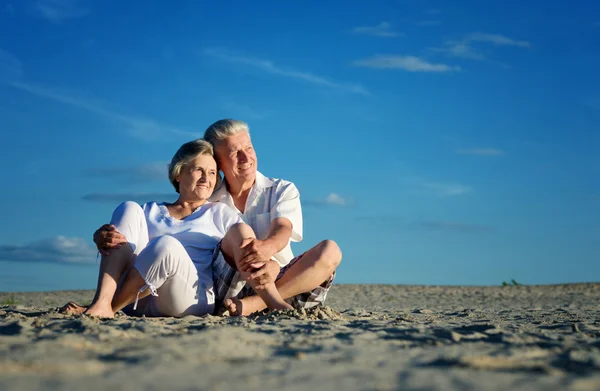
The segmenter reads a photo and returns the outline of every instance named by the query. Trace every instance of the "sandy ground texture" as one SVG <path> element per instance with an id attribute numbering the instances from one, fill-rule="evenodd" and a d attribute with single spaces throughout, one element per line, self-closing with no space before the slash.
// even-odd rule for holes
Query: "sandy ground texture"
<path id="1" fill-rule="evenodd" d="M 72 299 L 88 302 L 94 292 L 80 291 L 32 293 L 0 293 L 0 390 L 74 389 L 101 390 L 325 390 L 332 389 L 355 390 L 600 390 L 600 284 L 575 284 L 571 285 L 500 287 L 439 287 L 372 285 L 339 285 L 332 289 L 326 306 L 312 311 L 279 312 L 248 317 L 131 318 L 122 315 L 111 321 L 57 314 L 56 307 Z"/>

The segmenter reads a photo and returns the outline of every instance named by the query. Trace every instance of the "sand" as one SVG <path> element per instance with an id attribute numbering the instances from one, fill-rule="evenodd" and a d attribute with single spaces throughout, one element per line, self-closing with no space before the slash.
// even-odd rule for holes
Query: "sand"
<path id="1" fill-rule="evenodd" d="M 486 287 L 440 287 L 373 285 L 341 285 L 333 287 L 325 307 L 310 311 L 279 312 L 245 318 L 240 317 L 132 318 L 122 315 L 111 321 L 57 314 L 57 307 L 72 299 L 89 302 L 93 291 L 75 291 L 32 293 L 0 293 L 0 365 L 0 390 L 70 389 L 105 390 L 323 390 L 332 389 L 355 390 L 600 390 L 600 283 L 548 286 Z"/>

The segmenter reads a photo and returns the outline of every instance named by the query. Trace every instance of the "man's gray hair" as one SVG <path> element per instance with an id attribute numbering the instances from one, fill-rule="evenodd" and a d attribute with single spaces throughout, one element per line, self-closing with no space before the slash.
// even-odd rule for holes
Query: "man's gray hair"
<path id="1" fill-rule="evenodd" d="M 214 157 L 214 150 L 212 144 L 202 139 L 197 139 L 183 144 L 174 155 L 168 167 L 169 177 L 170 182 L 174 187 L 177 193 L 179 193 L 179 182 L 178 184 L 177 179 L 183 167 L 201 155 L 209 155 Z M 217 187 L 220 181 L 220 175 L 217 175 L 217 181 L 215 185 L 215 189 Z"/>
<path id="2" fill-rule="evenodd" d="M 246 132 L 249 136 L 250 134 L 248 125 L 244 122 L 239 120 L 227 119 L 223 119 L 216 122 L 209 126 L 206 130 L 203 138 L 214 146 L 216 145 L 216 142 L 223 140 L 228 137 L 241 132 Z"/>

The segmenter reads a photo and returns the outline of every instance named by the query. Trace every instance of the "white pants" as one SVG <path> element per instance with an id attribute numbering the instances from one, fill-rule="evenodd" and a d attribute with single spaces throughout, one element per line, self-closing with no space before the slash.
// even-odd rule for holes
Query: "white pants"
<path id="1" fill-rule="evenodd" d="M 189 315 L 200 316 L 214 311 L 214 297 L 208 297 L 206 289 L 199 282 L 198 271 L 182 244 L 175 237 L 168 235 L 159 236 L 149 241 L 148 228 L 144 212 L 138 203 L 127 201 L 118 206 L 114 211 L 111 222 L 127 239 L 133 250 L 133 266 L 141 275 L 146 284 L 139 291 L 150 289 L 151 295 L 141 299 L 134 304 L 127 306 L 123 310 L 127 315 L 156 317 L 161 316 L 179 317 Z"/>

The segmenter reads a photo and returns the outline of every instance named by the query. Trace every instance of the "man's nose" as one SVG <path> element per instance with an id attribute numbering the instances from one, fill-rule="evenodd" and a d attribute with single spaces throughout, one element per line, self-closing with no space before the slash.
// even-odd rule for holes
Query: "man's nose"
<path id="1" fill-rule="evenodd" d="M 248 161 L 248 156 L 245 151 L 241 150 L 238 153 L 238 161 L 243 163 L 247 161 Z"/>

